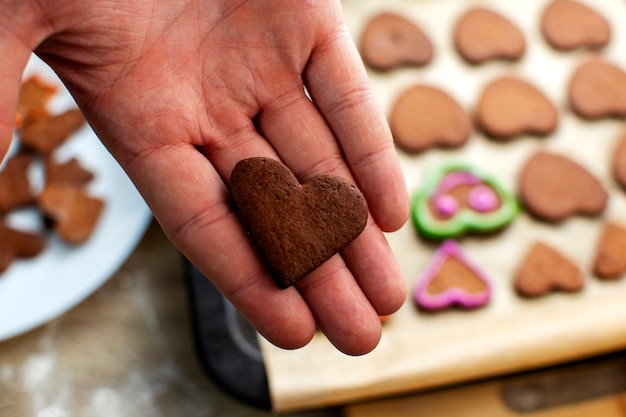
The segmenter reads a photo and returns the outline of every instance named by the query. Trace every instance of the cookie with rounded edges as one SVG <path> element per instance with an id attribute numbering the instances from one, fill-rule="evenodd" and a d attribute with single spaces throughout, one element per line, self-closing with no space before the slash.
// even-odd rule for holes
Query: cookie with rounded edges
<path id="1" fill-rule="evenodd" d="M 624 131 L 618 140 L 617 145 L 614 150 L 611 163 L 611 168 L 613 177 L 623 191 L 626 191 L 626 131 Z"/>
<path id="2" fill-rule="evenodd" d="M 439 310 L 454 306 L 469 309 L 473 309 L 484 306 L 489 302 L 491 295 L 491 283 L 483 271 L 463 253 L 460 246 L 454 240 L 447 240 L 438 248 L 424 272 L 418 279 L 413 292 L 413 298 L 419 307 L 426 310 Z"/>
<path id="3" fill-rule="evenodd" d="M 386 71 L 403 66 L 424 66 L 431 61 L 433 54 L 433 47 L 431 41 L 419 26 L 410 20 L 398 14 L 386 12 L 378 14 L 368 21 L 360 37 L 359 49 L 363 60 L 371 68 L 381 71 Z"/>
<path id="4" fill-rule="evenodd" d="M 422 185 L 412 198 L 411 210 L 412 220 L 419 234 L 429 239 L 440 240 L 461 236 L 467 233 L 487 233 L 494 232 L 508 225 L 517 215 L 519 208 L 515 195 L 507 190 L 497 179 L 477 167 L 464 163 L 449 163 L 427 172 Z"/>
<path id="5" fill-rule="evenodd" d="M 438 88 L 422 84 L 418 84 L 407 89 L 399 95 L 392 107 L 389 118 L 389 122 L 395 143 L 399 148 L 408 153 L 415 154 L 433 147 L 458 148 L 466 143 L 473 129 L 471 117 L 449 94 Z"/>
<path id="6" fill-rule="evenodd" d="M 522 168 L 519 177 L 519 197 L 525 209 L 530 213 L 542 220 L 555 223 L 560 222 L 574 215 L 596 216 L 604 212 L 608 199 L 608 194 L 598 179 L 594 176 L 581 164 L 563 155 L 545 151 L 539 151 L 532 155 Z"/>
<path id="7" fill-rule="evenodd" d="M 553 0 L 543 11 L 540 24 L 541 33 L 548 44 L 557 50 L 569 51 L 581 48 L 600 48 L 606 46 L 611 38 L 611 28 L 607 19 L 591 7 L 574 0 Z"/>
<path id="8" fill-rule="evenodd" d="M 609 117 L 626 117 L 626 73 L 623 69 L 599 56 L 595 56 L 583 62 L 573 73 L 568 86 L 567 97 L 572 110 L 581 117 L 589 119 L 597 119 Z"/>
<path id="9" fill-rule="evenodd" d="M 526 42 L 523 34 L 519 28 L 511 21 L 497 12 L 484 8 L 474 8 L 461 15 L 454 28 L 453 39 L 455 47 L 460 56 L 469 63 L 477 65 L 492 60 L 519 60 L 524 54 L 526 47 Z"/>
<path id="10" fill-rule="evenodd" d="M 542 136 L 550 135 L 558 125 L 559 114 L 556 107 L 543 92 L 529 82 L 517 77 L 503 76 L 492 81 L 485 86 L 479 98 L 476 110 L 477 123 L 487 135 L 498 140 L 509 140 L 521 135 L 528 134 Z"/>
<path id="11" fill-rule="evenodd" d="M 342 177 L 327 175 L 317 176 L 302 184 L 284 164 L 269 158 L 257 157 L 242 160 L 237 163 L 230 177 L 230 191 L 234 206 L 258 253 L 263 260 L 279 288 L 286 288 L 303 278 L 331 257 L 358 236 L 364 228 L 368 217 L 368 211 L 365 199 L 357 187 Z"/>
<path id="12" fill-rule="evenodd" d="M 597 244 L 593 267 L 594 272 L 597 277 L 604 280 L 615 280 L 621 278 L 626 271 L 626 228 L 622 225 L 614 221 L 607 221 L 604 225 Z"/>
<path id="13" fill-rule="evenodd" d="M 572 292 L 578 292 L 584 287 L 584 283 L 582 271 L 574 262 L 552 247 L 543 242 L 535 242 L 529 250 L 515 274 L 514 281 L 514 286 L 518 294 L 530 298 L 535 298 L 543 296 L 553 291 Z"/>

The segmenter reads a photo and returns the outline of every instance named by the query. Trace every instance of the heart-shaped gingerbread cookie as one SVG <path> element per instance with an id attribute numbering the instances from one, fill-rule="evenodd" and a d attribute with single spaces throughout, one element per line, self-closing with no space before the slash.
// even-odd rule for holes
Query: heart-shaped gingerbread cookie
<path id="1" fill-rule="evenodd" d="M 525 49 L 525 39 L 518 27 L 505 17 L 493 11 L 482 8 L 475 8 L 462 15 L 456 25 L 454 33 L 454 44 L 459 54 L 467 61 L 472 64 L 479 64 L 493 59 L 516 60 L 523 56 Z"/>
<path id="2" fill-rule="evenodd" d="M 395 143 L 400 148 L 409 153 L 418 153 L 436 146 L 448 148 L 456 148 L 462 146 L 468 139 L 473 127 L 471 119 L 467 113 L 450 95 L 438 88 L 420 84 L 405 90 L 396 100 L 391 110 L 389 121 Z"/>
<path id="3" fill-rule="evenodd" d="M 591 215 L 598 215 L 605 210 L 608 198 L 608 194 L 601 184 L 585 167 L 563 155 L 548 152 L 540 151 L 530 157 L 521 171 L 519 179 L 519 193 L 521 201 L 527 210 L 540 219 L 551 222 L 559 222 L 575 214 Z"/>
<path id="4" fill-rule="evenodd" d="M 433 53 L 432 45 L 429 39 L 421 29 L 416 24 L 404 17 L 393 13 L 382 13 L 372 18 L 366 25 L 360 38 L 360 53 L 365 63 L 376 70 L 385 71 L 402 66 L 424 66 L 431 60 Z"/>
<path id="5" fill-rule="evenodd" d="M 553 248 L 542 242 L 536 242 L 531 248 L 523 261 L 516 274 L 514 280 L 514 285 L 518 293 L 523 296 L 531 298 L 542 296 L 552 291 L 576 292 L 581 290 L 584 285 L 582 273 L 579 267 L 570 260 Z"/>
<path id="6" fill-rule="evenodd" d="M 626 73 L 619 67 L 599 57 L 594 57 L 581 64 L 571 78 L 568 88 L 568 98 L 570 105 L 576 114 L 587 119 L 596 119 L 608 117 L 621 117 L 626 116 Z"/>
<path id="7" fill-rule="evenodd" d="M 419 307 L 429 310 L 438 310 L 454 306 L 465 308 L 475 308 L 483 306 L 489 301 L 491 293 L 491 286 L 489 281 L 482 271 L 466 257 L 457 243 L 452 240 L 446 240 L 437 250 L 422 276 L 418 279 L 414 292 L 414 299 Z"/>
<path id="8" fill-rule="evenodd" d="M 476 116 L 478 123 L 487 134 L 495 139 L 508 140 L 520 135 L 529 134 L 544 136 L 552 133 L 558 124 L 558 111 L 554 105 L 538 88 L 526 81 L 515 77 L 505 76 L 494 80 L 485 87 L 478 101 Z"/>
<path id="9" fill-rule="evenodd" d="M 612 173 L 615 180 L 624 191 L 626 191 L 626 130 L 619 138 L 613 154 L 612 161 Z"/>
<path id="10" fill-rule="evenodd" d="M 615 222 L 607 222 L 604 226 L 597 246 L 594 264 L 594 272 L 599 278 L 607 280 L 616 279 L 620 278 L 626 271 L 626 228 Z"/>
<path id="11" fill-rule="evenodd" d="M 237 163 L 230 177 L 230 190 L 235 208 L 257 251 L 266 264 L 278 287 L 285 288 L 300 280 L 331 257 L 359 235 L 365 227 L 368 215 L 367 205 L 363 196 L 357 187 L 341 177 L 326 175 L 315 177 L 302 185 L 286 166 L 272 159 L 259 157 L 246 159 Z"/>
<path id="12" fill-rule="evenodd" d="M 607 45 L 611 36 L 611 28 L 605 17 L 589 7 L 579 2 L 571 0 L 554 0 L 547 6 L 542 15 L 541 22 L 541 31 L 546 41 L 556 49 L 567 51 L 585 47 L 598 48 Z"/>
<path id="13" fill-rule="evenodd" d="M 469 164 L 459 163 L 450 163 L 427 172 L 423 185 L 413 196 L 411 209 L 412 219 L 417 230 L 421 235 L 429 239 L 439 240 L 458 237 L 466 233 L 489 233 L 503 228 L 513 220 L 518 212 L 518 204 L 515 195 L 508 191 L 492 176 L 480 169 Z"/>

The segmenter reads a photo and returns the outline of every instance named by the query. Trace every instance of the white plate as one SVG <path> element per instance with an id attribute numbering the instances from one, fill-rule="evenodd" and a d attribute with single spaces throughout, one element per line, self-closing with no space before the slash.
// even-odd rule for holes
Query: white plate
<path id="1" fill-rule="evenodd" d="M 52 237 L 47 240 L 48 244 L 43 253 L 32 260 L 17 260 L 0 277 L 0 340 L 7 339 L 32 329 L 60 315 L 76 305 L 96 290 L 113 275 L 133 250 L 143 235 L 152 217 L 149 209 L 126 174 L 103 146 L 89 126 L 85 125 L 54 153 L 62 161 L 75 156 L 87 168 L 95 174 L 93 182 L 89 184 L 89 193 L 105 200 L 106 205 L 98 224 L 89 240 L 80 246 L 71 247 Z M 75 106 L 73 99 L 53 72 L 37 58 L 32 57 L 25 72 L 26 77 L 34 73 L 41 75 L 44 79 L 59 85 L 59 91 L 51 104 L 51 111 L 55 113 Z M 9 216 L 10 223 L 25 229 L 41 227 L 41 221 L 35 209 L 24 209 Z M 35 166 L 31 174 L 35 183 L 42 177 L 40 166 Z"/>

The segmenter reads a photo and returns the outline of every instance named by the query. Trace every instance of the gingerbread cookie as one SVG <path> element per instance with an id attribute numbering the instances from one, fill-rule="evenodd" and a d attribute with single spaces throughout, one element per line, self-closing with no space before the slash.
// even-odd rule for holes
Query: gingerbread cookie
<path id="1" fill-rule="evenodd" d="M 477 122 L 484 131 L 494 139 L 507 140 L 525 134 L 544 136 L 552 133 L 558 125 L 558 112 L 555 106 L 538 88 L 526 81 L 515 77 L 505 76 L 492 81 L 484 88 L 477 105 L 476 116 Z"/>
<path id="2" fill-rule="evenodd" d="M 531 156 L 522 169 L 519 179 L 519 192 L 520 198 L 526 210 L 540 219 L 550 222 L 560 222 L 573 215 L 580 214 L 592 216 L 598 215 L 604 211 L 608 198 L 607 192 L 596 178 L 583 166 L 563 155 L 542 151 Z"/>
<path id="3" fill-rule="evenodd" d="M 267 158 L 258 157 L 243 160 L 237 163 L 230 177 L 230 189 L 235 208 L 257 251 L 264 260 L 278 287 L 285 288 L 300 280 L 335 254 L 359 235 L 367 222 L 368 212 L 365 200 L 358 188 L 341 177 L 327 175 L 315 177 L 301 185 L 289 169 L 277 161 Z"/>
<path id="4" fill-rule="evenodd" d="M 23 147 L 43 154 L 47 154 L 53 151 L 69 138 L 75 132 L 84 125 L 85 120 L 79 109 L 70 109 L 61 114 L 52 116 L 26 124 L 22 130 L 20 135 L 21 143 Z"/>
<path id="5" fill-rule="evenodd" d="M 457 148 L 466 143 L 473 128 L 471 118 L 452 97 L 440 89 L 425 85 L 416 85 L 406 90 L 397 98 L 390 114 L 389 121 L 396 146 L 409 153 L 418 153 L 433 147 Z"/>
<path id="6" fill-rule="evenodd" d="M 494 178 L 476 167 L 467 164 L 455 163 L 442 166 L 435 170 L 428 172 L 421 188 L 413 197 L 411 210 L 413 223 L 420 234 L 426 238 L 438 240 L 457 237 L 470 232 L 484 233 L 493 232 L 504 227 L 513 220 L 518 211 L 518 206 L 515 196 L 509 192 Z"/>
<path id="7" fill-rule="evenodd" d="M 438 310 L 454 306 L 470 309 L 481 307 L 488 303 L 491 295 L 491 285 L 485 274 L 463 253 L 459 245 L 455 241 L 449 240 L 443 243 L 434 255 L 426 270 L 418 280 L 413 293 L 415 301 L 419 307 L 428 310 Z"/>
<path id="8" fill-rule="evenodd" d="M 88 170 L 79 162 L 77 158 L 72 158 L 66 162 L 60 163 L 55 160 L 51 155 L 47 157 L 45 163 L 45 178 L 46 184 L 64 184 L 80 186 L 87 184 L 94 178 L 94 174 Z"/>
<path id="9" fill-rule="evenodd" d="M 19 129 L 32 121 L 39 120 L 49 117 L 49 112 L 47 107 L 49 102 L 58 90 L 56 86 L 44 81 L 38 76 L 35 75 L 22 82 L 17 108 L 16 121 L 16 128 Z"/>
<path id="10" fill-rule="evenodd" d="M 515 288 L 520 295 L 531 298 L 539 297 L 553 291 L 574 292 L 580 291 L 584 285 L 582 272 L 576 264 L 555 249 L 542 242 L 536 242 L 531 248 L 516 273 L 514 280 L 514 284 Z"/>
<path id="11" fill-rule="evenodd" d="M 580 48 L 598 48 L 606 46 L 609 42 L 611 37 L 611 28 L 606 18 L 591 8 L 577 1 L 569 0 L 554 0 L 545 9 L 541 18 L 541 32 L 547 42 L 553 47 L 560 50 L 568 51 Z"/>
<path id="12" fill-rule="evenodd" d="M 90 237 L 96 226 L 104 208 L 104 202 L 100 199 L 89 195 L 79 187 L 62 183 L 60 184 L 47 184 L 37 199 L 38 204 L 44 217 L 61 239 L 66 242 L 75 245 L 83 243 Z"/>
<path id="13" fill-rule="evenodd" d="M 476 8 L 468 11 L 458 21 L 453 33 L 454 44 L 459 54 L 468 62 L 472 64 L 480 64 L 490 60 L 498 59 L 507 60 L 518 60 L 524 55 L 526 45 L 524 37 L 518 27 L 509 20 L 496 12 L 482 8 Z"/>
<path id="14" fill-rule="evenodd" d="M 623 190 L 626 191 L 626 130 L 619 139 L 616 147 L 612 157 L 612 162 L 611 164 L 613 177 Z"/>
<path id="15" fill-rule="evenodd" d="M 433 51 L 432 45 L 429 39 L 421 29 L 416 24 L 404 17 L 393 13 L 381 13 L 370 20 L 366 25 L 360 38 L 360 52 L 364 62 L 372 68 L 381 71 L 386 71 L 402 66 L 424 66 L 432 60 Z"/>
<path id="16" fill-rule="evenodd" d="M 11 227 L 0 221 L 0 273 L 4 272 L 17 258 L 31 258 L 41 253 L 45 246 L 45 241 L 44 237 L 38 234 L 18 230 Z"/>
<path id="17" fill-rule="evenodd" d="M 7 160 L 5 165 L 0 174 L 0 213 L 6 213 L 17 208 L 34 202 L 35 197 L 32 192 L 28 176 L 28 171 L 33 159 L 32 155 L 24 154 L 17 154 Z"/>
<path id="18" fill-rule="evenodd" d="M 612 280 L 620 278 L 626 271 L 626 229 L 621 225 L 615 222 L 607 222 L 604 226 L 597 247 L 593 266 L 594 272 L 599 278 L 607 280 Z"/>
<path id="19" fill-rule="evenodd" d="M 607 117 L 626 117 L 626 73 L 621 68 L 597 56 L 583 63 L 574 73 L 570 81 L 568 89 L 568 100 L 574 112 L 580 116 L 589 119 L 597 119 Z"/>

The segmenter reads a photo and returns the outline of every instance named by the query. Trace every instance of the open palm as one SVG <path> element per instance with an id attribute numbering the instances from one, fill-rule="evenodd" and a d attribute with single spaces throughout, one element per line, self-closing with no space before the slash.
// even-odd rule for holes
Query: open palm
<path id="1" fill-rule="evenodd" d="M 404 223 L 408 210 L 406 192 L 384 116 L 378 107 L 357 54 L 344 24 L 339 1 L 271 0 L 183 0 L 164 2 L 153 0 L 36 1 L 0 0 L 0 6 L 15 13 L 0 30 L 0 45 L 16 56 L 10 63 L 0 64 L 1 85 L 6 99 L 0 106 L 0 135 L 8 139 L 22 70 L 31 50 L 35 50 L 64 80 L 96 133 L 132 179 L 171 240 L 247 318 L 264 337 L 283 348 L 296 348 L 306 344 L 319 327 L 337 348 L 349 354 L 363 354 L 374 348 L 380 337 L 379 315 L 392 313 L 405 301 L 405 283 L 381 231 L 394 231 Z M 371 213 L 366 230 L 346 248 L 289 290 L 278 290 L 258 258 L 229 203 L 227 185 L 231 170 L 240 159 L 262 155 L 281 160 L 303 181 L 320 174 L 334 174 L 353 180 L 365 194 Z"/>

